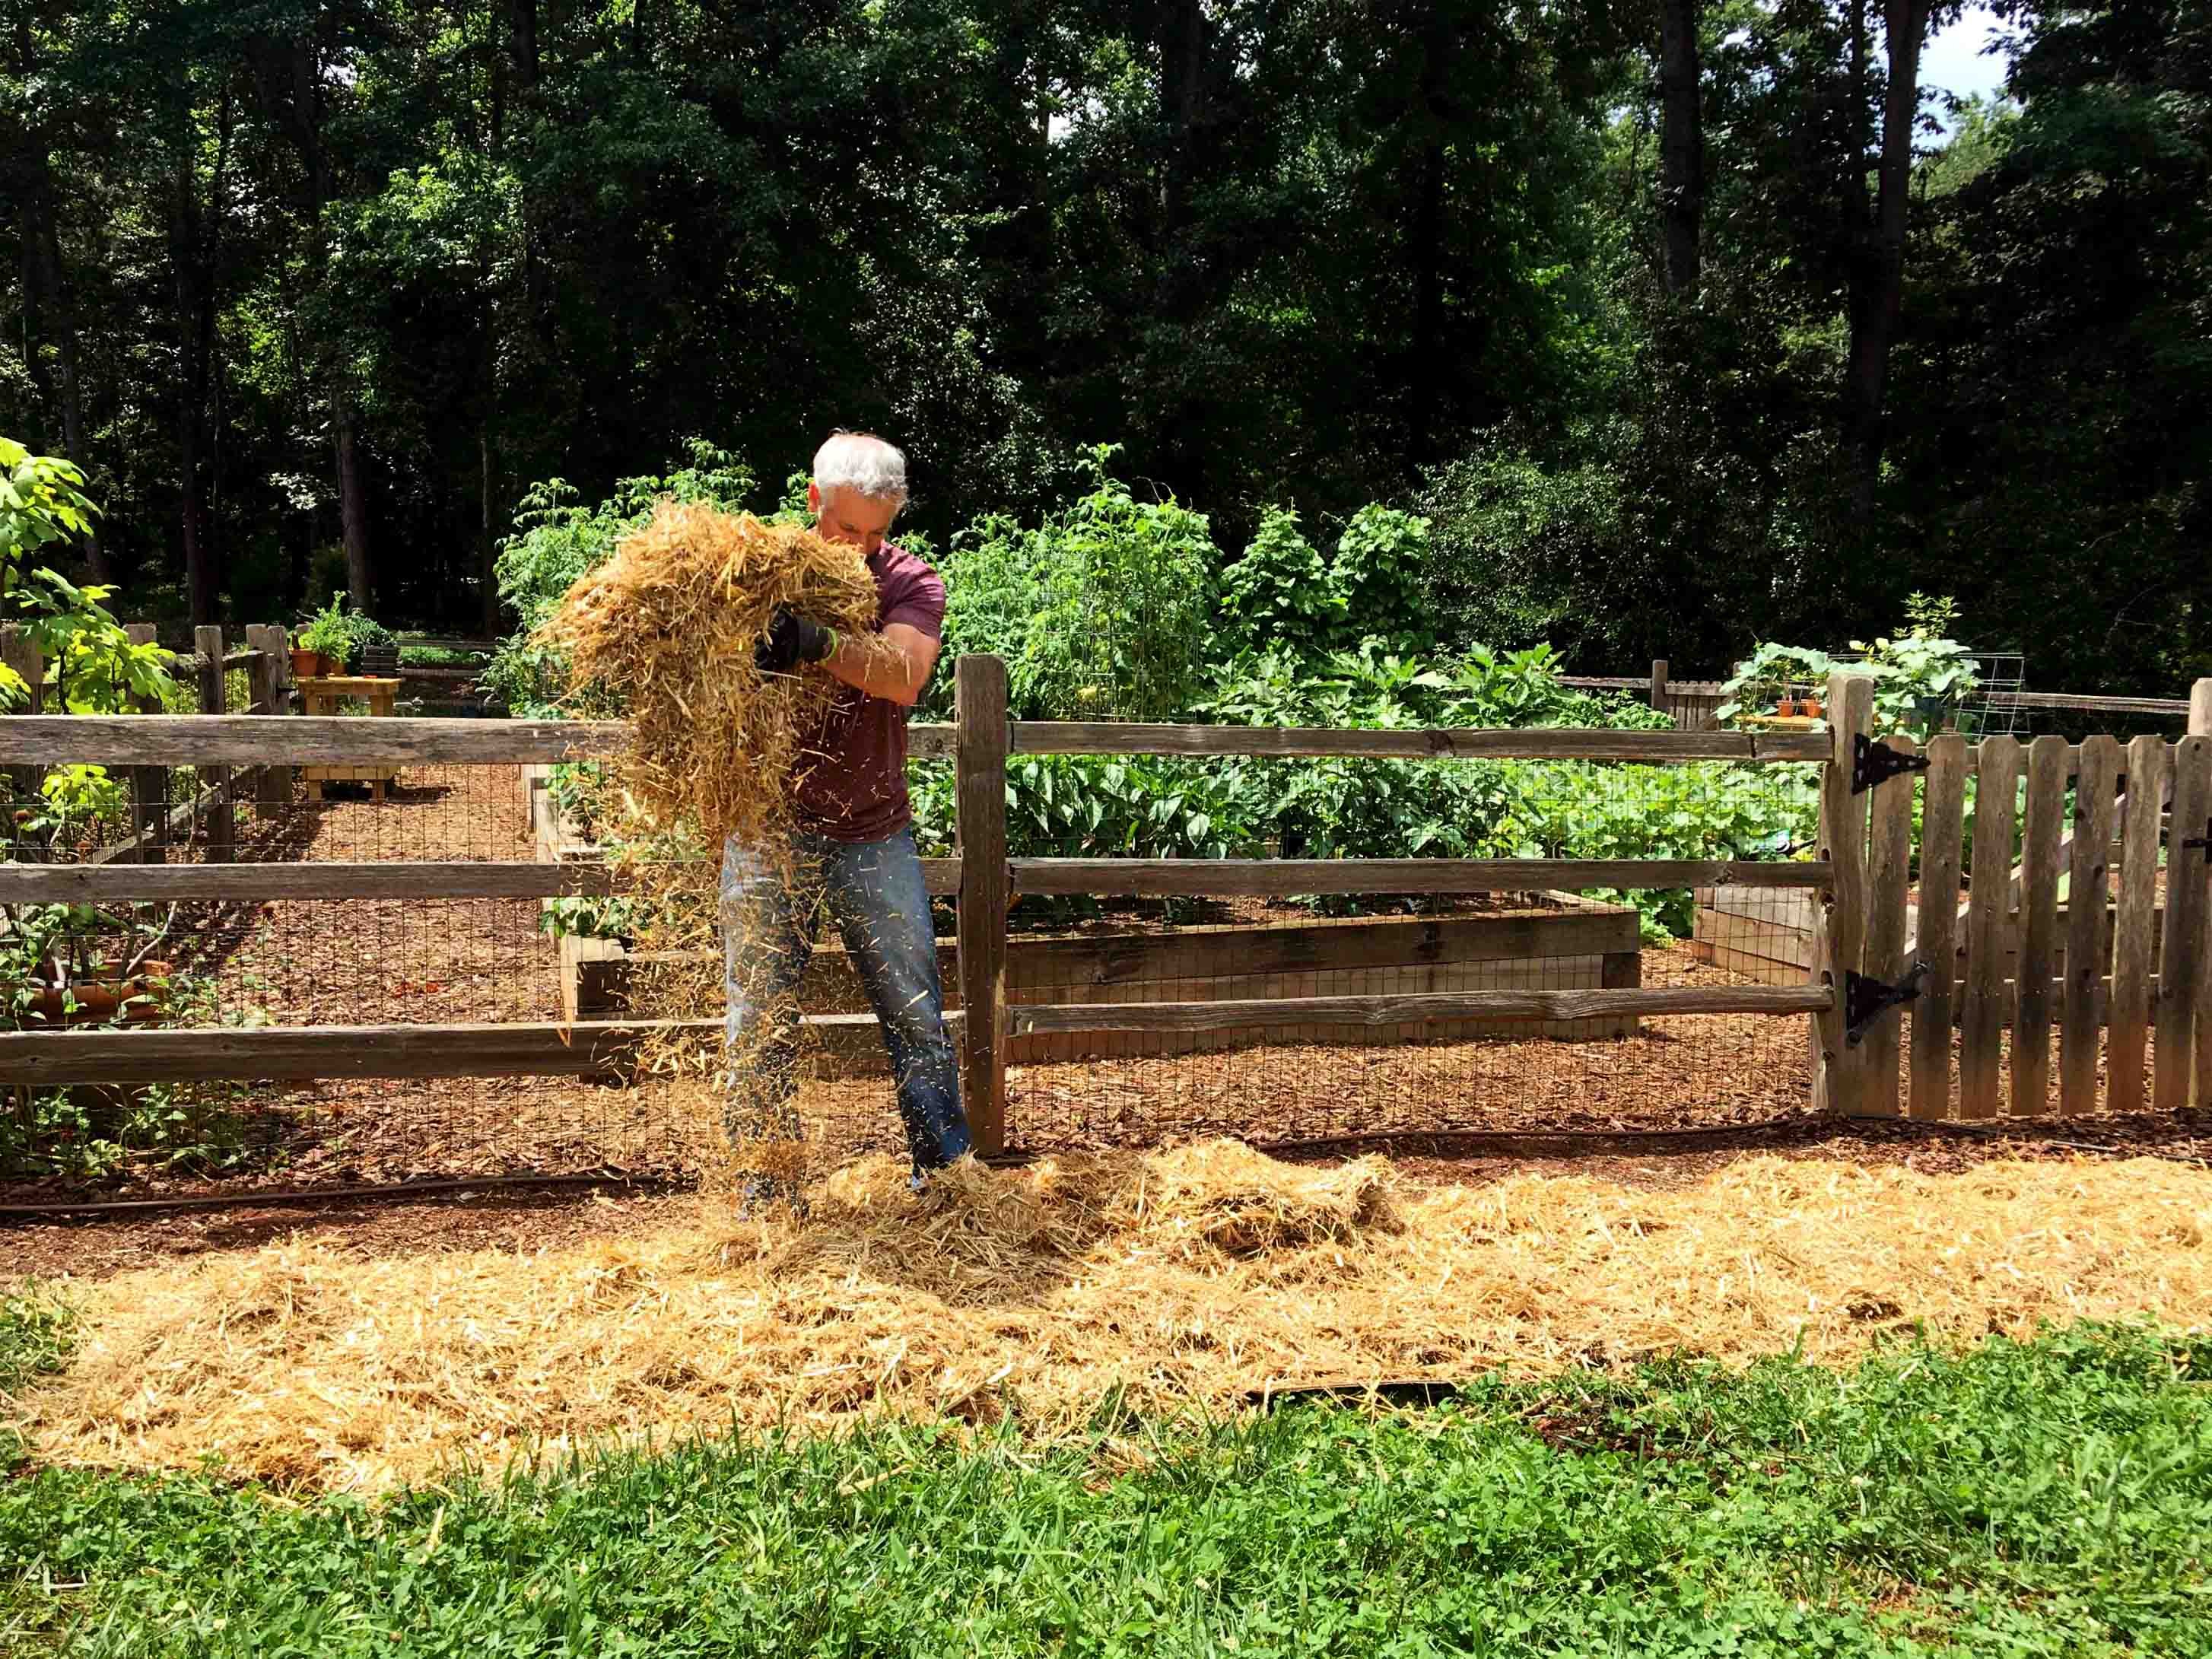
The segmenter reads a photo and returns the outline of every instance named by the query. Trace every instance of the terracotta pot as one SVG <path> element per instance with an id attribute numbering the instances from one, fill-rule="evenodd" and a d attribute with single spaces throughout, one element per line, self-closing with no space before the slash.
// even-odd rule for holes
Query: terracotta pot
<path id="1" fill-rule="evenodd" d="M 1794 718 L 1798 711 L 1798 706 L 1795 699 L 1783 698 L 1778 701 L 1776 708 L 1776 719 Z"/>
<path id="2" fill-rule="evenodd" d="M 295 646 L 289 652 L 292 671 L 295 678 L 317 678 L 320 673 L 321 657 L 319 653 Z"/>
<path id="3" fill-rule="evenodd" d="M 1801 705 L 1802 713 L 1808 717 L 1820 718 L 1824 717 L 1824 704 L 1820 699 L 1804 699 Z"/>
<path id="4" fill-rule="evenodd" d="M 74 982 L 66 996 L 59 986 L 37 986 L 21 1012 L 42 1024 L 96 1024 L 113 1020 L 120 1008 L 127 1023 L 155 1023 L 164 1018 L 168 978 L 174 970 L 170 963 L 150 961 L 141 964 L 138 973 L 127 980 L 94 978 Z"/>

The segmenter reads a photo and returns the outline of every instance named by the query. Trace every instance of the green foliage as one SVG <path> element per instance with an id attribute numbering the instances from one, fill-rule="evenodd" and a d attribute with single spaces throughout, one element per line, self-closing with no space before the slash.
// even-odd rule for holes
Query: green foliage
<path id="1" fill-rule="evenodd" d="M 991 651 L 1007 659 L 1012 700 L 1019 717 L 1075 719 L 1110 715 L 1167 720 L 1188 709 L 1200 691 L 1214 615 L 1216 554 L 1205 517 L 1170 501 L 1142 503 L 1105 471 L 1112 447 L 1100 447 L 1089 460 L 1093 490 L 1027 531 L 1006 514 L 987 515 L 956 537 L 947 562 L 946 654 Z"/>
<path id="2" fill-rule="evenodd" d="M 2202 1341 L 2146 1329 L 2080 1328 L 1968 1350 L 1901 1343 L 1843 1374 L 1777 1358 L 1741 1371 L 1688 1356 L 1533 1382 L 1471 1381 L 1454 1404 L 1425 1413 L 1289 1406 L 1224 1425 L 1133 1422 L 1104 1401 L 1092 1438 L 1062 1446 L 882 1421 L 836 1436 L 702 1439 L 567 1461 L 495 1483 L 458 1472 L 371 1509 L 353 1498 L 281 1502 L 212 1473 L 146 1481 L 61 1468 L 0 1484 L 0 1617 L 77 1653 L 201 1659 L 269 1655 L 623 1654 L 670 1659 L 731 1654 L 977 1653 L 1002 1658 L 1341 1659 L 1449 1654 L 1842 1656 L 2195 1654 L 2201 1651 L 2212 1534 L 2212 1404 Z M 43 1312 L 14 1351 L 49 1369 L 67 1337 Z"/>
<path id="3" fill-rule="evenodd" d="M 403 640 L 399 646 L 399 659 L 402 666 L 476 668 L 484 661 L 484 654 L 478 652 L 423 644 L 409 643 Z"/>
<path id="4" fill-rule="evenodd" d="M 1289 508 L 1270 507 L 1263 514 L 1259 529 L 1240 558 L 1224 570 L 1221 582 L 1224 610 L 1241 648 L 1262 652 L 1279 645 L 1313 649 L 1324 648 L 1340 641 L 1350 615 L 1344 594 L 1338 590 L 1322 556 L 1299 531 L 1297 513 Z"/>
<path id="5" fill-rule="evenodd" d="M 4 567 L 10 586 L 33 556 L 57 544 L 64 544 L 88 533 L 98 509 L 83 492 L 84 477 L 78 468 L 64 459 L 35 455 L 18 441 L 0 435 L 0 567 Z"/>
<path id="6" fill-rule="evenodd" d="M 75 1344 L 75 1311 L 67 1302 L 33 1283 L 0 1290 L 0 1419 L 7 1417 L 7 1405 L 40 1377 L 60 1371 Z M 18 1432 L 0 1422 L 0 1478 L 12 1474 L 26 1449 Z M 5 1614 L 11 1591 L 0 1585 L 0 1639 L 8 1636 Z"/>
<path id="7" fill-rule="evenodd" d="M 32 455 L 21 443 L 0 437 L 0 605 L 48 666 L 48 713 L 110 714 L 131 711 L 141 699 L 160 700 L 174 690 L 172 653 L 152 643 L 137 644 L 104 605 L 112 590 L 101 586 L 72 584 L 55 569 L 30 564 L 31 558 L 87 532 L 97 510 L 82 491 L 82 475 L 66 461 Z M 72 765 L 51 770 L 42 782 L 40 804 L 18 833 L 53 844 L 74 827 L 118 813 L 121 791 L 101 766 Z M 0 706 L 27 707 L 31 690 L 14 666 L 0 662 Z"/>
<path id="8" fill-rule="evenodd" d="M 202 1176 L 218 1174 L 240 1167 L 247 1160 L 246 1120 L 239 1108 L 243 1091 L 222 1085 L 191 1088 L 149 1085 L 128 1091 L 105 1091 L 89 1102 L 67 1091 L 22 1092 L 0 1108 L 0 1177 L 104 1180 L 130 1167 Z"/>
<path id="9" fill-rule="evenodd" d="M 1979 665 L 1955 640 L 1928 637 L 1915 629 L 1896 637 L 1851 641 L 1851 649 L 1859 655 L 1852 669 L 1874 677 L 1874 724 L 1876 735 L 1907 732 L 1921 738 L 1955 723 L 1959 706 L 1980 685 Z"/>
<path id="10" fill-rule="evenodd" d="M 359 673 L 370 647 L 389 647 L 398 650 L 398 641 L 392 631 L 358 609 L 349 609 L 347 593 L 334 593 L 324 609 L 304 619 L 295 639 L 301 648 L 316 651 L 339 662 L 344 673 Z"/>
<path id="11" fill-rule="evenodd" d="M 1723 701 L 1715 712 L 1722 721 L 1736 721 L 1771 714 L 1778 699 L 1796 690 L 1825 698 L 1829 675 L 1838 669 L 1874 679 L 1874 735 L 1909 733 L 1923 742 L 1932 732 L 1954 726 L 1960 706 L 1980 686 L 1979 665 L 1958 641 L 1939 634 L 1956 622 L 1956 606 L 1950 599 L 1915 593 L 1907 603 L 1907 628 L 1896 636 L 1850 641 L 1851 657 L 1835 659 L 1820 650 L 1765 642 L 1741 662 L 1723 688 Z"/>
<path id="12" fill-rule="evenodd" d="M 1339 540 L 1329 574 L 1332 588 L 1344 607 L 1352 635 L 1361 640 L 1377 639 L 1395 652 L 1412 655 L 1434 650 L 1438 638 L 1434 612 L 1424 588 L 1432 555 L 1430 520 L 1397 508 L 1373 503 L 1355 513 Z"/>
<path id="13" fill-rule="evenodd" d="M 1455 626 L 1479 638 L 1514 643 L 1558 637 L 1570 628 L 1581 631 L 1574 614 L 1578 597 L 1574 573 L 1600 569 L 1623 532 L 1622 479 L 1601 465 L 1545 465 L 1523 452 L 1485 447 L 1437 471 L 1423 497 L 1435 523 L 1429 586 L 1433 601 Z"/>

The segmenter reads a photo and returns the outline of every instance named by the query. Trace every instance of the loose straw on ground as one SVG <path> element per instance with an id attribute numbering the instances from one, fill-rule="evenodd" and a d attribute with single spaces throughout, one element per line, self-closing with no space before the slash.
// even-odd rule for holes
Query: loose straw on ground
<path id="1" fill-rule="evenodd" d="M 1280 1164 L 1227 1141 L 1151 1154 L 1065 1159 L 1002 1173 L 963 1165 L 924 1199 L 907 1194 L 902 1166 L 879 1157 L 833 1176 L 805 1228 L 732 1222 L 725 1206 L 702 1201 L 696 1222 L 651 1236 L 520 1255 L 489 1250 L 368 1261 L 323 1243 L 292 1243 L 124 1275 L 85 1292 L 84 1346 L 66 1373 L 22 1402 L 40 1456 L 112 1467 L 190 1468 L 214 1452 L 234 1472 L 304 1487 L 379 1490 L 467 1459 L 483 1462 L 693 1427 L 836 1425 L 869 1412 L 987 1423 L 1011 1416 L 1040 1436 L 1078 1432 L 1113 1388 L 1140 1412 L 1234 1411 L 1260 1391 L 1303 1382 L 1461 1377 L 1500 1367 L 1516 1374 L 1684 1349 L 1736 1363 L 1792 1349 L 1835 1363 L 1915 1324 L 1946 1341 L 2032 1330 L 2039 1321 L 2152 1316 L 2184 1327 L 2212 1323 L 2212 1175 L 2166 1162 L 1990 1164 L 1952 1176 L 1763 1157 L 1743 1159 L 1680 1191 L 1644 1191 L 1573 1176 L 1528 1175 L 1474 1188 L 1404 1190 L 1376 1158 L 1326 1170 Z"/>

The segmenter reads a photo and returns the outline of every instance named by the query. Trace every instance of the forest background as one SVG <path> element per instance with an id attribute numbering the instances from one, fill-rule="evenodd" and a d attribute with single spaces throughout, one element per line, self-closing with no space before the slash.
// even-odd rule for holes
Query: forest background
<path id="1" fill-rule="evenodd" d="M 1631 672 L 1656 653 L 1714 678 L 1761 639 L 1837 646 L 1893 625 L 1915 592 L 1955 597 L 1970 644 L 2022 651 L 2038 687 L 2171 696 L 2212 667 L 2212 3 L 1930 5 L 1929 0 L 494 0 L 476 3 L 5 0 L 0 53 L 0 431 L 81 465 L 102 514 L 71 549 L 76 571 L 116 586 L 115 613 L 181 621 L 289 620 L 343 590 L 386 622 L 483 635 L 514 629 L 495 564 L 547 511 L 685 466 L 763 483 L 766 507 L 832 425 L 881 430 L 913 457 L 912 529 L 955 570 L 1054 518 L 1171 501 L 1212 586 L 1337 564 L 1382 558 L 1439 644 L 1552 647 L 1581 672 Z M 1359 568 L 1313 590 L 1359 601 Z"/>

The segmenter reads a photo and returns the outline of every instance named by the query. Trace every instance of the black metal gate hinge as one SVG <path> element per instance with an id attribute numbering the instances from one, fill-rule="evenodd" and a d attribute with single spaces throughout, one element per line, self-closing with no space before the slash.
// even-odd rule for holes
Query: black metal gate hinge
<path id="1" fill-rule="evenodd" d="M 1926 772 L 1930 763 L 1926 755 L 1907 755 L 1860 733 L 1854 736 L 1851 793 L 1862 793 L 1893 777 L 1908 773 Z"/>
<path id="2" fill-rule="evenodd" d="M 2179 842 L 2179 850 L 2203 849 L 2208 865 L 2212 865 L 2212 818 L 2208 818 L 2205 836 L 2185 838 Z"/>
<path id="3" fill-rule="evenodd" d="M 1858 1047 L 1875 1019 L 1887 1010 L 1916 999 L 1931 968 L 1925 961 L 1916 962 L 1899 983 L 1894 985 L 1850 970 L 1845 971 L 1844 996 L 1847 1045 Z"/>

